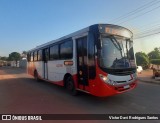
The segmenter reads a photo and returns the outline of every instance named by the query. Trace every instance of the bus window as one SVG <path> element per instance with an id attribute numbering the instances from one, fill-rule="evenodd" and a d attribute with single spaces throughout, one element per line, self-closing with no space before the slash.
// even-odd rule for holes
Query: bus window
<path id="1" fill-rule="evenodd" d="M 33 61 L 33 51 L 31 54 L 31 61 Z"/>
<path id="2" fill-rule="evenodd" d="M 31 61 L 31 53 L 28 53 L 27 56 L 28 63 L 29 62 Z"/>
<path id="3" fill-rule="evenodd" d="M 34 61 L 37 61 L 37 51 L 35 51 L 34 54 Z"/>
<path id="4" fill-rule="evenodd" d="M 67 41 L 61 44 L 60 45 L 60 58 L 63 59 L 71 59 L 73 56 L 73 42 L 71 41 Z"/>
<path id="5" fill-rule="evenodd" d="M 49 52 L 48 48 L 46 49 L 44 49 L 44 58 L 43 56 L 44 60 L 44 61 L 48 61 L 49 59 Z"/>
<path id="6" fill-rule="evenodd" d="M 41 61 L 42 59 L 42 50 L 39 50 L 38 53 L 38 61 Z"/>
<path id="7" fill-rule="evenodd" d="M 59 59 L 59 52 L 58 48 L 59 50 L 58 45 L 53 45 L 55 46 L 50 47 L 50 60 L 54 60 Z"/>
<path id="8" fill-rule="evenodd" d="M 95 50 L 94 35 L 91 33 L 89 33 L 88 40 L 88 45 L 89 43 L 88 48 L 88 61 L 89 75 L 89 79 L 94 79 L 96 75 L 95 59 Z"/>

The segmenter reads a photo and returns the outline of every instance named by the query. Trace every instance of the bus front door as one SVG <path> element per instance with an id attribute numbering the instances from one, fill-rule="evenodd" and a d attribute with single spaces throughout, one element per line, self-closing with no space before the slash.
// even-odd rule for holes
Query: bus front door
<path id="1" fill-rule="evenodd" d="M 78 83 L 79 85 L 88 86 L 88 72 L 87 57 L 87 37 L 88 36 L 76 39 L 77 49 L 77 67 Z"/>

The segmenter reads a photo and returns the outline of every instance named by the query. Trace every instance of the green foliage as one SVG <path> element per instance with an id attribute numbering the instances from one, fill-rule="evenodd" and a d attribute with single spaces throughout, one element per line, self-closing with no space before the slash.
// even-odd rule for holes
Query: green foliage
<path id="1" fill-rule="evenodd" d="M 7 58 L 11 61 L 16 61 L 16 67 L 17 65 L 17 61 L 21 59 L 21 57 L 20 53 L 16 52 L 11 52 L 13 53 L 9 54 L 9 58 Z"/>
<path id="2" fill-rule="evenodd" d="M 149 59 L 160 59 L 160 48 L 154 48 L 154 50 L 149 53 L 148 52 Z"/>
<path id="3" fill-rule="evenodd" d="M 138 66 L 142 66 L 144 68 L 148 68 L 149 64 L 149 59 L 147 55 L 145 53 L 141 52 L 138 52 L 135 54 L 136 58 L 136 62 Z"/>
<path id="4" fill-rule="evenodd" d="M 8 57 L 0 57 L 0 60 L 7 61 L 8 59 Z"/>
<path id="5" fill-rule="evenodd" d="M 151 63 L 156 65 L 160 65 L 160 59 L 153 59 L 152 58 Z"/>
<path id="6" fill-rule="evenodd" d="M 9 54 L 9 60 L 12 61 L 17 61 L 21 59 L 21 57 L 20 53 L 16 52 L 11 52 L 13 53 Z"/>

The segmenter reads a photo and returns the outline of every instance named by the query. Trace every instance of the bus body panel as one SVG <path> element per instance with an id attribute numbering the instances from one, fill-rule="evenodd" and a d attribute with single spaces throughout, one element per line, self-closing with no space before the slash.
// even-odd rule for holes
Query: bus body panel
<path id="1" fill-rule="evenodd" d="M 137 76 L 133 74 L 130 74 L 122 76 L 110 74 L 104 71 L 100 68 L 96 54 L 92 54 L 94 55 L 94 60 L 90 60 L 89 57 L 89 52 L 90 52 L 88 48 L 91 46 L 90 41 L 90 40 L 94 40 L 95 44 L 94 43 L 94 48 L 96 44 L 98 49 L 98 47 L 100 47 L 98 43 L 97 42 L 99 39 L 99 33 L 98 29 L 102 26 L 100 25 L 95 25 L 91 26 L 71 34 L 50 42 L 46 43 L 35 48 L 27 52 L 31 53 L 30 54 L 35 51 L 39 49 L 39 50 L 48 49 L 54 44 L 56 44 L 66 39 L 71 38 L 73 42 L 73 58 L 71 59 L 66 59 L 42 61 L 29 61 L 28 64 L 28 73 L 33 76 L 34 76 L 35 69 L 36 70 L 40 79 L 62 86 L 64 86 L 64 78 L 66 74 L 70 74 L 72 77 L 74 81 L 75 88 L 78 90 L 84 91 L 93 95 L 101 97 L 104 96 L 109 96 L 122 93 L 131 90 L 135 88 L 137 84 L 137 79 L 132 77 Z M 82 38 L 86 36 L 87 38 L 87 56 L 83 59 L 87 59 L 88 60 L 83 62 L 87 63 L 87 76 L 88 77 L 87 82 L 89 84 L 80 83 L 79 80 L 79 72 L 77 67 L 78 65 L 77 61 L 78 57 L 77 50 L 77 42 L 79 38 Z M 101 75 L 106 77 L 118 83 L 118 82 L 123 81 L 121 82 L 126 81 L 126 83 L 121 83 L 118 85 L 111 85 L 105 82 L 101 79 Z M 99 50 L 95 48 L 94 50 Z M 95 69 L 92 68 L 93 65 Z M 93 51 L 96 52 L 98 51 Z M 74 64 L 69 64 L 72 63 Z"/>
<path id="2" fill-rule="evenodd" d="M 37 71 L 39 76 L 42 78 L 44 78 L 44 65 L 43 61 L 38 61 L 36 62 L 35 63 L 35 67 Z"/>
<path id="3" fill-rule="evenodd" d="M 134 81 L 129 84 L 127 84 L 125 83 L 117 87 L 113 86 L 110 85 L 104 82 L 100 79 L 99 74 L 101 74 L 105 76 L 109 75 L 108 74 L 101 70 L 98 66 L 97 59 L 96 62 L 96 74 L 97 72 L 95 80 L 91 81 L 90 84 L 90 93 L 96 96 L 102 97 L 107 96 L 111 96 L 116 94 L 120 94 L 121 93 L 126 92 L 133 89 L 137 86 L 137 80 L 135 77 Z M 124 86 L 125 86 L 128 85 L 131 87 L 125 89 Z M 123 76 L 122 76 L 123 78 L 125 77 Z"/>
<path id="4" fill-rule="evenodd" d="M 77 83 L 78 79 L 77 74 L 72 74 L 76 88 L 79 90 L 85 91 L 93 95 L 101 97 L 105 96 L 109 96 L 122 93 L 130 90 L 135 88 L 137 84 L 137 80 L 136 79 L 133 83 L 129 84 L 130 86 L 130 88 L 126 89 L 122 88 L 124 87 L 124 85 L 116 88 L 107 84 L 101 80 L 98 74 L 108 75 L 106 73 L 97 68 L 97 72 L 96 70 L 97 75 L 95 79 L 96 80 L 89 80 L 89 86 L 85 86 L 85 89 L 83 85 L 79 85 L 79 87 Z M 58 85 L 64 86 L 63 85 L 63 80 L 65 73 L 66 72 L 61 73 L 59 74 L 55 74 L 55 77 L 54 74 L 51 75 L 49 74 L 49 79 L 48 80 L 44 80 Z M 34 76 L 34 71 L 33 71 L 28 74 L 30 74 Z M 29 65 L 35 66 L 37 65 L 32 65 L 35 63 L 29 63 Z M 38 68 L 34 67 L 30 69 L 36 70 Z M 41 79 L 43 79 L 43 77 L 39 74 L 38 74 Z M 53 76 L 53 79 L 51 78 L 50 77 L 51 76 Z M 119 87 L 122 90 L 118 90 Z M 62 68 L 63 70 L 66 68 Z M 58 66 L 59 64 L 59 63 L 57 64 Z M 57 69 L 56 67 L 54 68 Z M 53 73 L 55 72 L 52 72 L 52 74 Z M 54 65 L 56 66 L 56 64 Z M 58 71 L 54 71 L 56 72 Z M 57 77 L 58 75 L 58 79 Z M 60 78 L 61 76 L 61 80 Z M 50 71 L 49 72 L 50 74 Z"/>

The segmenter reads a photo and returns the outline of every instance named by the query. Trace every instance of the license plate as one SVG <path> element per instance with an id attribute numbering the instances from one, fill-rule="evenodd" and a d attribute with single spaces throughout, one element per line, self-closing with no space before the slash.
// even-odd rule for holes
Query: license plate
<path id="1" fill-rule="evenodd" d="M 124 89 L 130 88 L 130 85 L 126 85 L 125 84 Z"/>

